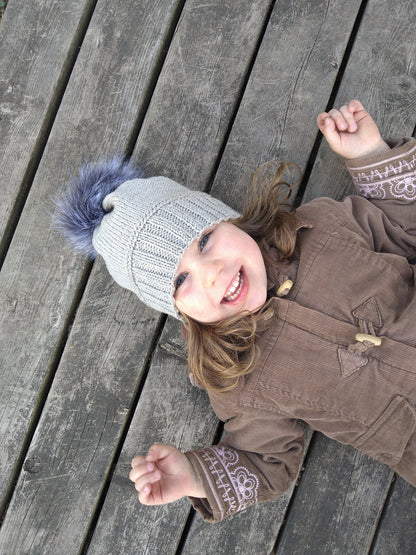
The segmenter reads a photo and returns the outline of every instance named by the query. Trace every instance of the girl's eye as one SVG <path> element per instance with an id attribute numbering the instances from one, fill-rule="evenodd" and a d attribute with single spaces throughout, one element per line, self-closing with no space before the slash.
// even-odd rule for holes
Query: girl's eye
<path id="1" fill-rule="evenodd" d="M 177 290 L 184 282 L 187 276 L 187 274 L 185 273 L 181 273 L 177 278 L 175 284 L 175 290 Z"/>
<path id="2" fill-rule="evenodd" d="M 199 242 L 199 250 L 202 252 L 207 243 L 211 234 L 211 232 L 208 233 L 202 236 L 201 240 Z"/>

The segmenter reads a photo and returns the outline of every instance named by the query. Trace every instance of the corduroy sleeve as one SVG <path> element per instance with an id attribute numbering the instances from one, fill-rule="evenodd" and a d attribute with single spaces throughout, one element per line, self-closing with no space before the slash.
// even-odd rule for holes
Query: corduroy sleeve
<path id="1" fill-rule="evenodd" d="M 256 503 L 272 499 L 283 493 L 296 478 L 304 449 L 304 428 L 297 420 L 283 417 L 256 409 L 248 408 L 238 415 L 228 420 L 225 426 L 227 433 L 225 440 L 216 445 L 197 450 L 190 451 L 186 453 L 195 471 L 202 481 L 207 495 L 206 499 L 190 499 L 194 507 L 206 521 L 217 522 Z"/>
<path id="2" fill-rule="evenodd" d="M 316 211 L 319 204 L 321 210 L 324 205 L 334 214 L 341 208 L 340 217 L 347 216 L 345 225 L 355 225 L 357 231 L 368 243 L 368 248 L 376 252 L 395 254 L 413 260 L 416 255 L 416 139 L 409 139 L 386 139 L 392 150 L 383 153 L 354 160 L 346 160 L 347 167 L 353 179 L 358 195 L 349 196 L 341 203 L 325 198 L 316 199 L 298 209 L 308 215 L 309 207 Z"/>

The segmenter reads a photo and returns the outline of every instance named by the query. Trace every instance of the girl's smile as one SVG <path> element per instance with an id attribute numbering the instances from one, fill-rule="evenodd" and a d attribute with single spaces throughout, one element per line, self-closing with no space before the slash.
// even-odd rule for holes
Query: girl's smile
<path id="1" fill-rule="evenodd" d="M 206 323 L 216 322 L 234 315 L 244 310 L 254 311 L 260 308 L 266 300 L 267 292 L 267 281 L 265 265 L 258 245 L 250 236 L 229 222 L 222 222 L 203 233 L 199 239 L 193 241 L 182 257 L 177 269 L 175 300 L 178 310 L 199 322 Z"/>

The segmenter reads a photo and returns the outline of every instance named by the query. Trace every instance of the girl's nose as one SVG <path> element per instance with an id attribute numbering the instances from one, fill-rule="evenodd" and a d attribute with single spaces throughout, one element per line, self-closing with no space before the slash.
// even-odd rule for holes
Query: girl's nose
<path id="1" fill-rule="evenodd" d="M 218 260 L 214 260 L 206 263 L 201 269 L 201 274 L 202 282 L 205 288 L 209 288 L 215 285 L 217 279 L 223 268 L 223 264 Z"/>

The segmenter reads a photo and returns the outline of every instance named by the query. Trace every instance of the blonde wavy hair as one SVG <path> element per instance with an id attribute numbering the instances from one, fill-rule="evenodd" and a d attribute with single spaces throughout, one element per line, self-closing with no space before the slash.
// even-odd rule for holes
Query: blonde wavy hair
<path id="1" fill-rule="evenodd" d="M 271 311 L 270 302 L 266 302 L 256 313 L 244 312 L 219 322 L 203 324 L 182 313 L 188 345 L 188 365 L 193 376 L 205 389 L 213 391 L 227 391 L 237 386 L 240 377 L 251 372 L 254 366 L 257 355 L 255 341 L 259 323 L 270 320 Z M 251 187 L 248 192 L 242 216 L 230 221 L 253 238 L 258 244 L 267 268 L 271 263 L 268 253 L 271 246 L 278 249 L 281 260 L 289 261 L 295 249 L 296 237 L 296 214 L 289 201 L 293 188 L 300 182 L 300 169 L 295 164 L 281 163 L 268 163 L 259 167 L 254 175 Z M 287 173 L 291 174 L 294 168 L 298 178 L 291 185 L 282 176 Z"/>

